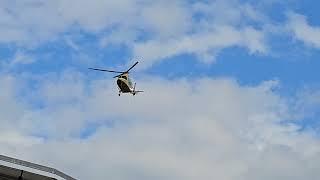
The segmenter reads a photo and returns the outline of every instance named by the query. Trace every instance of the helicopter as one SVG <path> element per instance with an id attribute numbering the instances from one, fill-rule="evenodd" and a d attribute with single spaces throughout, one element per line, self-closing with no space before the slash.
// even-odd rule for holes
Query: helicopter
<path id="1" fill-rule="evenodd" d="M 120 73 L 112 78 L 117 78 L 117 84 L 119 91 L 119 95 L 120 97 L 121 93 L 129 93 L 133 95 L 133 96 L 137 94 L 138 93 L 143 92 L 145 91 L 137 90 L 136 89 L 136 83 L 134 83 L 134 86 L 130 78 L 129 77 L 129 71 L 138 64 L 138 60 L 136 63 L 131 66 L 128 70 L 124 71 L 118 71 L 110 70 L 95 68 L 87 68 L 89 69 L 97 71 L 109 72 L 114 73 Z"/>

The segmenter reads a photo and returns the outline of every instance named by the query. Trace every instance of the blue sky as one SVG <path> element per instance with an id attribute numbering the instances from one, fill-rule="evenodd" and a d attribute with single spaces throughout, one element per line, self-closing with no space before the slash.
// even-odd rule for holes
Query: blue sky
<path id="1" fill-rule="evenodd" d="M 313 0 L 300 1 L 294 0 L 283 2 L 272 1 L 218 0 L 207 1 L 158 0 L 154 1 L 120 0 L 116 2 L 107 0 L 52 1 L 32 0 L 18 2 L 9 0 L 0 2 L 0 81 L 3 87 L 0 91 L 0 101 L 4 109 L 0 111 L 1 126 L 0 151 L 6 154 L 53 165 L 75 174 L 82 179 L 164 179 L 239 179 L 313 179 L 319 175 L 314 169 L 318 162 L 320 150 L 319 133 L 320 78 L 319 74 L 320 60 L 320 13 L 317 8 L 320 3 Z M 146 91 L 138 96 L 117 96 L 117 89 L 111 74 L 89 71 L 87 67 L 95 67 L 124 70 L 137 60 L 141 63 L 132 71 L 133 80 L 137 81 L 137 87 Z M 101 158 L 111 163 L 90 164 L 95 168 L 86 171 L 78 162 Z M 221 174 L 211 172 L 212 167 L 221 168 Z M 58 146 L 62 150 L 51 152 L 52 146 Z M 74 149 L 83 149 L 67 157 Z M 232 166 L 233 171 L 229 172 L 223 169 Z M 252 171 L 256 166 L 265 171 Z M 53 157 L 47 157 L 47 153 L 53 153 Z M 263 164 L 264 157 L 270 161 Z M 283 159 L 276 158 L 284 153 Z M 105 166 L 109 175 L 105 174 Z"/>
<path id="2" fill-rule="evenodd" d="M 156 73 L 154 75 L 181 77 L 196 77 L 196 75 L 209 76 L 227 76 L 234 77 L 242 83 L 247 84 L 258 83 L 262 81 L 276 78 L 285 84 L 287 90 L 293 89 L 310 84 L 316 84 L 319 80 L 316 74 L 318 65 L 319 49 L 306 46 L 300 41 L 298 41 L 286 34 L 272 36 L 268 40 L 272 52 L 266 55 L 262 54 L 249 54 L 245 48 L 232 47 L 224 49 L 217 55 L 215 63 L 205 64 L 198 62 L 193 55 L 183 53 L 174 57 L 164 58 L 164 62 L 155 64 L 144 72 Z M 2 43 L 1 48 L 1 60 L 10 61 L 18 52 L 34 55 L 38 59 L 36 63 L 26 64 L 13 67 L 13 71 L 17 73 L 26 72 L 44 73 L 49 72 L 60 72 L 67 68 L 73 68 L 84 71 L 87 66 L 100 66 L 121 68 L 131 57 L 130 49 L 124 45 L 111 45 L 105 48 L 101 48 L 98 43 L 103 34 L 107 34 L 113 29 L 108 29 L 97 34 L 83 31 L 77 26 L 70 29 L 70 31 L 60 33 L 57 40 L 50 42 L 43 42 L 35 47 L 27 48 L 19 46 L 13 43 Z M 276 3 L 267 6 L 266 14 L 276 23 L 284 23 L 286 20 L 286 11 L 293 11 L 305 15 L 310 26 L 315 26 L 319 25 L 319 13 L 316 8 L 316 2 L 311 0 L 303 2 L 291 1 L 287 3 Z M 66 40 L 69 35 L 77 46 L 81 47 L 81 53 L 89 58 L 96 59 L 94 63 L 79 64 L 76 59 L 81 54 L 67 44 Z M 143 56 L 138 59 L 143 63 Z"/>

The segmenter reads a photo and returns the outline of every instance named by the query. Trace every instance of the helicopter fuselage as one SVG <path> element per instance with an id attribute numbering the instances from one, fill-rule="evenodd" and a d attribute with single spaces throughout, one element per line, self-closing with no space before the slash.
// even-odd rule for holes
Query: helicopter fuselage
<path id="1" fill-rule="evenodd" d="M 118 89 L 119 87 L 119 92 L 124 93 L 132 93 L 134 90 L 132 86 L 132 83 L 128 76 L 128 74 L 123 74 L 123 75 L 118 77 L 117 81 Z"/>

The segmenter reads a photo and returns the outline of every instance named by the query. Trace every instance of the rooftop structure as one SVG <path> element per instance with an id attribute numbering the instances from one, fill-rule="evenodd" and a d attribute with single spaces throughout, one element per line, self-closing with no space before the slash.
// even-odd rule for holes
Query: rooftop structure
<path id="1" fill-rule="evenodd" d="M 70 176 L 60 171 L 53 168 L 29 162 L 6 156 L 0 155 L 0 180 L 77 180 Z"/>

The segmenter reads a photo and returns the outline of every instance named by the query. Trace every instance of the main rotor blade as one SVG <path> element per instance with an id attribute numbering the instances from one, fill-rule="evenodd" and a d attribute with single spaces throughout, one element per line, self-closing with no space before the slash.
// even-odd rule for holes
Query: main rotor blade
<path id="1" fill-rule="evenodd" d="M 126 72 L 129 72 L 132 68 L 138 64 L 138 60 L 136 63 L 129 68 Z"/>
<path id="2" fill-rule="evenodd" d="M 117 71 L 109 70 L 103 69 L 91 68 L 87 68 L 93 70 L 106 72 L 119 73 L 123 73 L 125 72 Z"/>

